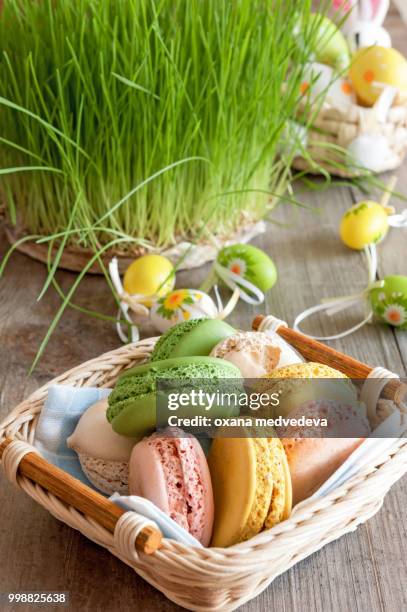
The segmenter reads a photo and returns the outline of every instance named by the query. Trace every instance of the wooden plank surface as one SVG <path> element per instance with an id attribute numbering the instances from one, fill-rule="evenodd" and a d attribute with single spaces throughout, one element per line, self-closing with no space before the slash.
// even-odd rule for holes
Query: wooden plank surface
<path id="1" fill-rule="evenodd" d="M 99 610 L 178 610 L 177 606 L 168 601 L 127 567 L 108 553 L 56 520 L 21 492 L 11 486 L 1 474 L 0 501 L 0 592 L 33 590 L 70 592 L 70 609 L 88 612 Z M 264 593 L 241 608 L 246 612 L 262 610 L 283 610 L 288 612 L 356 610 L 362 612 L 380 611 L 391 612 L 407 609 L 406 583 L 407 529 L 404 519 L 407 500 L 406 479 L 395 486 L 386 498 L 382 511 L 359 529 L 324 548 L 275 580 Z M 230 319 L 231 324 L 247 329 L 256 312 L 271 312 L 291 323 L 298 312 L 326 297 L 346 294 L 364 288 L 365 278 L 362 256 L 346 249 L 339 241 L 337 231 L 340 216 L 359 195 L 347 187 L 337 187 L 324 192 L 302 193 L 303 199 L 319 209 L 318 214 L 283 206 L 272 214 L 272 219 L 284 223 L 285 227 L 273 225 L 255 242 L 274 258 L 279 270 L 279 282 L 269 295 L 265 306 L 257 310 L 241 303 Z M 57 329 L 42 360 L 34 374 L 28 379 L 27 371 L 60 301 L 51 291 L 39 304 L 36 299 L 45 277 L 44 267 L 22 255 L 14 255 L 0 284 L 0 333 L 1 343 L 0 380 L 0 419 L 4 416 L 14 405 L 47 380 L 70 367 L 117 346 L 118 340 L 112 327 L 71 310 L 67 312 Z M 354 335 L 329 344 L 363 361 L 387 367 L 403 375 L 407 373 L 407 334 L 394 332 L 385 326 L 367 326 Z M 406 231 L 394 230 L 380 248 L 380 274 L 407 273 Z M 77 302 L 88 307 L 112 313 L 115 306 L 101 278 L 90 278 L 79 288 Z M 354 322 L 358 314 L 349 311 L 333 321 L 313 320 L 312 330 L 330 333 Z M 389 22 L 396 45 L 407 53 L 404 27 L 391 13 Z M 179 274 L 179 286 L 195 286 L 207 271 L 206 267 L 197 271 Z M 399 189 L 407 196 L 407 163 L 399 172 Z M 65 289 L 72 284 L 75 276 L 69 273 L 59 273 L 60 282 Z M 6 246 L 2 235 L 0 255 L 5 252 Z M 18 610 L 32 609 L 21 605 Z"/>

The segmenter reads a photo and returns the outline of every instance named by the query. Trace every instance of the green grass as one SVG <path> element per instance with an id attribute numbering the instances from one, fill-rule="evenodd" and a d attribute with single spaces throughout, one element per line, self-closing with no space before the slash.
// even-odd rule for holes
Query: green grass
<path id="1" fill-rule="evenodd" d="M 61 2 L 16 0 L 6 3 L 0 22 L 0 118 L 1 186 L 7 202 L 9 222 L 18 222 L 28 233 L 60 240 L 60 252 L 71 243 L 99 250 L 113 240 L 165 246 L 184 238 L 194 240 L 200 231 L 202 219 L 208 219 L 206 233 L 228 234 L 246 223 L 265 216 L 278 195 L 283 194 L 290 179 L 290 155 L 278 158 L 278 140 L 287 120 L 294 117 L 299 101 L 299 84 L 315 31 L 307 31 L 300 46 L 292 32 L 299 21 L 311 12 L 311 0 L 65 0 Z"/>
<path id="2" fill-rule="evenodd" d="M 94 312 L 72 302 L 75 292 L 93 262 L 99 262 L 111 291 L 115 293 L 100 255 L 112 248 L 129 249 L 134 244 L 168 246 L 184 238 L 196 242 L 213 234 L 224 235 L 267 215 L 279 198 L 298 205 L 290 187 L 292 157 L 297 146 L 279 156 L 279 144 L 287 121 L 297 116 L 303 70 L 318 32 L 316 26 L 308 26 L 312 0 L 65 0 L 61 2 L 17 0 L 6 3 L 0 21 L 0 194 L 6 202 L 8 222 L 25 230 L 20 243 L 30 239 L 48 245 L 47 278 L 38 299 L 52 286 L 62 300 L 32 365 L 34 369 L 67 306 L 109 322 L 111 315 Z M 91 248 L 92 256 L 67 292 L 63 291 L 55 274 L 64 249 L 71 245 Z M 0 265 L 0 277 L 17 244 L 9 250 Z M 305 108 L 303 122 L 309 126 L 314 113 Z M 302 38 L 293 34 L 300 21 L 304 26 Z"/>

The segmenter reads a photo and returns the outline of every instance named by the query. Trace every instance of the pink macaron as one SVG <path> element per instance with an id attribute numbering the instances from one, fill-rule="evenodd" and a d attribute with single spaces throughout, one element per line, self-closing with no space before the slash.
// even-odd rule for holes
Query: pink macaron
<path id="1" fill-rule="evenodd" d="M 130 494 L 141 496 L 151 501 L 205 546 L 209 545 L 212 532 L 214 513 L 213 493 L 210 475 L 205 455 L 197 439 L 176 428 L 169 428 L 163 433 L 157 433 L 145 438 L 134 446 L 129 463 L 129 486 Z"/>

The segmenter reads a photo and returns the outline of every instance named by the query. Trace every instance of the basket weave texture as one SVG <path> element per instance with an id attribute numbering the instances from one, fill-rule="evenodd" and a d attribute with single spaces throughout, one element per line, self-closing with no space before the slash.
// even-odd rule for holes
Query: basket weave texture
<path id="1" fill-rule="evenodd" d="M 407 104 L 391 107 L 384 122 L 377 119 L 375 108 L 367 108 L 354 104 L 343 110 L 332 107 L 329 103 L 324 103 L 312 121 L 312 126 L 308 132 L 307 152 L 314 164 L 302 156 L 297 156 L 293 161 L 293 167 L 299 170 L 304 170 L 314 173 L 319 173 L 317 165 L 321 166 L 331 174 L 348 178 L 361 174 L 355 167 L 344 168 L 344 155 L 335 151 L 335 147 L 347 148 L 351 142 L 359 136 L 366 135 L 384 137 L 389 149 L 389 154 L 384 156 L 381 165 L 374 171 L 381 172 L 393 170 L 402 164 L 407 152 Z M 305 110 L 300 109 L 300 115 Z"/>
<path id="2" fill-rule="evenodd" d="M 79 512 L 24 476 L 7 474 L 17 485 L 58 519 L 78 530 L 91 540 L 104 547 L 134 569 L 137 573 L 162 592 L 171 600 L 190 610 L 232 610 L 259 594 L 279 575 L 326 544 L 355 529 L 378 511 L 388 490 L 407 470 L 407 440 L 396 438 L 390 449 L 372 465 L 355 476 L 346 483 L 321 499 L 307 500 L 295 507 L 289 519 L 245 542 L 228 548 L 192 548 L 164 538 L 162 548 L 150 556 L 140 553 L 128 546 L 120 547 L 120 540 L 90 518 Z M 123 370 L 146 361 L 157 339 L 148 339 L 115 350 L 83 364 L 61 375 L 35 392 L 18 406 L 13 411 L 0 426 L 0 441 L 8 437 L 32 444 L 39 416 L 50 385 L 67 384 L 75 386 L 111 387 Z"/>

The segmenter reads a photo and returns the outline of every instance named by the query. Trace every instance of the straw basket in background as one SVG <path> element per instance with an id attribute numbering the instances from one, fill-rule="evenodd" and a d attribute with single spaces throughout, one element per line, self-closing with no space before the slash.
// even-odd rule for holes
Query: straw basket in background
<path id="1" fill-rule="evenodd" d="M 394 439 L 385 453 L 372 464 L 324 497 L 306 500 L 295 507 L 289 519 L 245 542 L 228 548 L 192 548 L 162 537 L 156 528 L 145 524 L 145 520 L 134 512 L 126 512 L 93 490 L 42 459 L 32 445 L 39 416 L 50 386 L 56 384 L 111 387 L 123 370 L 147 361 L 156 339 L 148 339 L 102 355 L 63 374 L 34 393 L 17 407 L 0 426 L 0 454 L 7 477 L 56 517 L 107 549 L 131 567 L 141 576 L 176 603 L 188 609 L 201 611 L 232 610 L 259 594 L 279 575 L 326 544 L 355 529 L 378 511 L 388 490 L 407 470 L 407 439 Z M 278 333 L 296 348 L 307 359 L 321 362 L 336 368 L 353 377 L 365 378 L 372 374 L 372 368 L 285 327 L 280 327 Z M 390 379 L 385 389 L 388 396 L 399 406 L 406 387 L 396 379 Z M 258 328 L 261 317 L 256 317 L 252 328 Z"/>
<path id="2" fill-rule="evenodd" d="M 320 166 L 333 175 L 349 178 L 363 174 L 364 169 L 377 173 L 397 169 L 402 163 L 407 151 L 407 101 L 402 104 L 392 107 L 383 115 L 377 107 L 367 108 L 354 104 L 345 109 L 336 108 L 328 104 L 324 104 L 313 119 L 307 135 L 306 150 L 310 157 L 296 156 L 293 162 L 294 168 L 320 174 Z"/>

